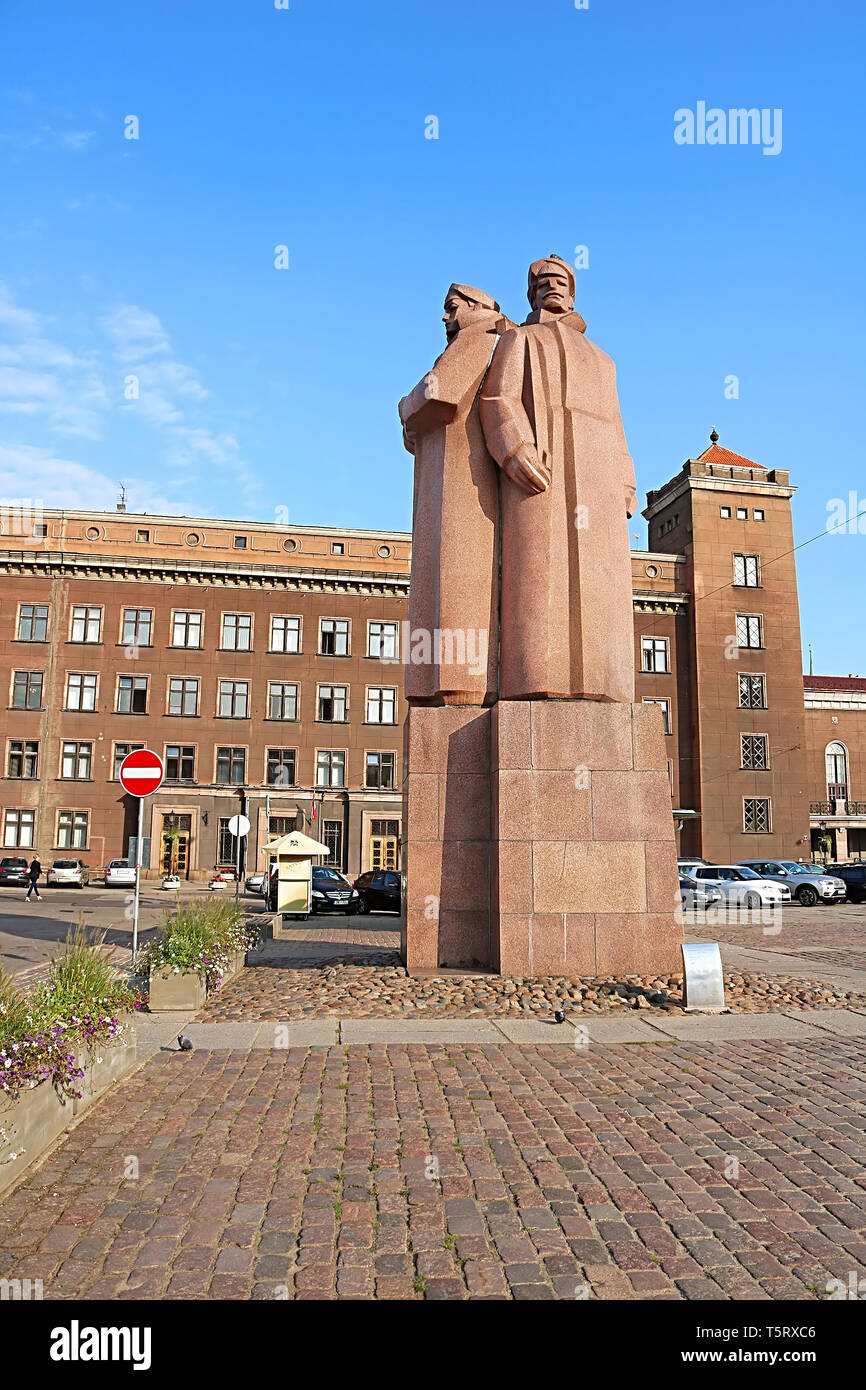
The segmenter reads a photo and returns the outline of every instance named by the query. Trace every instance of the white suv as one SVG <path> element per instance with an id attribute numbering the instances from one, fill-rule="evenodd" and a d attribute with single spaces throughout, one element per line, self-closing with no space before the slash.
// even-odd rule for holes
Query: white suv
<path id="1" fill-rule="evenodd" d="M 89 872 L 79 859 L 56 859 L 47 870 L 46 881 L 47 886 L 69 886 L 81 888 L 89 881 Z"/>
<path id="2" fill-rule="evenodd" d="M 700 884 L 711 884 L 721 889 L 727 901 L 739 903 L 749 909 L 791 901 L 791 892 L 787 886 L 762 878 L 752 870 L 742 865 L 697 865 L 688 867 L 683 871 Z"/>
<path id="3" fill-rule="evenodd" d="M 125 859 L 114 859 L 108 864 L 105 874 L 105 886 L 134 886 L 136 879 L 136 869 Z"/>

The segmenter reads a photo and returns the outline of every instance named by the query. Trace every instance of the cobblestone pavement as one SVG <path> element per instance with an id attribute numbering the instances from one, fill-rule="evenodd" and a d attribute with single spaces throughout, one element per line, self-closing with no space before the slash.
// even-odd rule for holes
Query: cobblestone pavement
<path id="1" fill-rule="evenodd" d="M 705 923 L 689 918 L 688 937 L 697 940 L 719 940 L 736 947 L 746 947 L 764 952 L 801 956 L 804 961 L 804 974 L 808 975 L 807 961 L 812 960 L 866 971 L 866 904 L 847 904 L 804 908 L 794 904 L 781 909 L 781 931 L 765 933 L 760 923 L 740 922 L 734 917 Z"/>
<path id="2" fill-rule="evenodd" d="M 159 1053 L 89 1113 L 51 1157 L 0 1208 L 0 1277 L 42 1279 L 45 1299 L 333 1298 L 436 1299 L 812 1299 L 826 1296 L 827 1281 L 866 1272 L 866 1182 L 863 1165 L 863 1045 L 836 1039 L 811 1043 L 683 1043 L 589 1048 L 449 1045 Z"/>

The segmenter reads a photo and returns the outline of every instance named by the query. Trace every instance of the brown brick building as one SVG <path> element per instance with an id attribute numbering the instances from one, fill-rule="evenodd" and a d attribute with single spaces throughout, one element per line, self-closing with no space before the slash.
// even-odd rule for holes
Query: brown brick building
<path id="1" fill-rule="evenodd" d="M 5 855 L 36 849 L 44 863 L 67 853 L 95 866 L 128 852 L 136 810 L 115 777 L 124 752 L 145 744 L 165 757 L 167 782 L 147 804 L 151 876 L 169 867 L 199 879 L 235 858 L 227 821 L 240 810 L 252 820 L 246 868 L 263 867 L 266 836 L 298 825 L 331 845 L 331 860 L 352 874 L 399 857 L 403 701 L 400 657 L 409 583 L 410 537 L 406 534 L 141 515 L 44 510 L 27 520 L 7 512 L 0 539 L 0 659 L 5 687 L 0 845 Z M 866 680 L 807 676 L 804 696 L 789 477 L 719 447 L 716 440 L 648 499 L 649 549 L 632 552 L 637 698 L 662 702 L 669 734 L 672 799 L 683 851 L 722 861 L 765 854 L 808 859 L 812 840 L 827 836 L 837 857 L 866 854 L 866 788 L 859 780 L 866 756 Z"/>

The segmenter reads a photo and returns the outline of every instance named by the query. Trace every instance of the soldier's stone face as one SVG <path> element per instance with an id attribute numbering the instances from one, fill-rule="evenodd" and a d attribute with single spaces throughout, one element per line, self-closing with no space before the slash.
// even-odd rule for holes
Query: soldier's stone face
<path id="1" fill-rule="evenodd" d="M 535 292 L 535 307 L 553 312 L 569 312 L 573 306 L 573 300 L 570 290 L 570 285 L 567 275 L 554 271 L 542 271 L 536 279 Z"/>
<path id="2" fill-rule="evenodd" d="M 449 295 L 444 304 L 443 322 L 446 330 L 446 336 L 450 341 L 461 329 L 466 327 L 471 320 L 477 306 L 457 295 Z"/>

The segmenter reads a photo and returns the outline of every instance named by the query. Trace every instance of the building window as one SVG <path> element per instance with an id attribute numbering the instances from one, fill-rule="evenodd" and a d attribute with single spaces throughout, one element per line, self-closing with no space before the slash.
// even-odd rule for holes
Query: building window
<path id="1" fill-rule="evenodd" d="M 748 508 L 737 508 L 736 513 L 737 519 L 742 520 L 748 520 Z"/>
<path id="2" fill-rule="evenodd" d="M 660 706 L 662 710 L 663 725 L 664 733 L 668 736 L 671 732 L 670 707 L 670 701 L 667 699 L 660 699 L 644 698 L 642 702 L 656 704 Z"/>
<path id="3" fill-rule="evenodd" d="M 368 627 L 367 657 L 387 661 L 396 660 L 398 655 L 398 626 L 396 622 L 370 621 Z"/>
<path id="4" fill-rule="evenodd" d="M 34 843 L 35 811 L 31 809 L 7 809 L 5 813 L 4 846 L 12 848 L 32 847 Z"/>
<path id="5" fill-rule="evenodd" d="M 230 817 L 220 817 L 218 824 L 217 851 L 217 863 L 221 866 L 236 866 L 237 852 L 236 841 L 229 828 Z"/>
<path id="6" fill-rule="evenodd" d="M 325 722 L 345 722 L 347 715 L 347 687 L 324 685 L 318 688 L 318 720 Z"/>
<path id="7" fill-rule="evenodd" d="M 43 672 L 23 671 L 14 671 L 13 676 L 12 708 L 21 709 L 42 709 Z"/>
<path id="8" fill-rule="evenodd" d="M 216 768 L 216 782 L 222 784 L 243 785 L 245 781 L 245 773 L 246 751 L 244 747 L 224 747 L 217 747 Z"/>
<path id="9" fill-rule="evenodd" d="M 770 833 L 770 800 L 766 798 L 744 798 L 744 833 Z"/>
<path id="10" fill-rule="evenodd" d="M 172 645 L 177 647 L 190 648 L 200 648 L 202 643 L 203 614 L 199 611 L 176 610 L 173 614 L 172 621 Z"/>
<path id="11" fill-rule="evenodd" d="M 89 780 L 91 776 L 92 756 L 92 742 L 70 742 L 64 741 L 62 745 L 61 768 L 61 777 L 65 779 L 84 780 Z"/>
<path id="12" fill-rule="evenodd" d="M 48 534 L 48 528 L 47 523 L 34 523 L 32 534 L 34 538 L 46 538 Z"/>
<path id="13" fill-rule="evenodd" d="M 268 830 L 269 838 L 273 838 L 294 832 L 297 827 L 297 815 L 290 816 L 270 816 L 268 820 Z"/>
<path id="14" fill-rule="evenodd" d="M 59 812 L 57 827 L 57 847 L 62 848 L 75 848 L 84 849 L 87 845 L 89 812 L 85 811 L 64 810 Z"/>
<path id="15" fill-rule="evenodd" d="M 98 678 L 96 674 L 86 673 L 67 673 L 65 704 L 66 710 L 95 711 L 96 707 Z"/>
<path id="16" fill-rule="evenodd" d="M 328 847 L 328 853 L 325 860 L 326 864 L 342 869 L 343 826 L 342 822 L 337 820 L 323 820 L 322 840 Z"/>
<path id="17" fill-rule="evenodd" d="M 268 785 L 290 787 L 296 785 L 296 750 L 283 748 L 267 748 L 266 781 Z"/>
<path id="18" fill-rule="evenodd" d="M 7 777 L 18 779 L 32 779 L 38 777 L 38 755 L 39 741 L 11 740 L 8 745 L 7 766 Z"/>
<path id="19" fill-rule="evenodd" d="M 759 509 L 755 508 L 753 514 L 754 520 L 757 522 L 763 522 L 765 519 L 765 512 L 763 509 Z"/>
<path id="20" fill-rule="evenodd" d="M 269 682 L 268 689 L 268 718 L 275 720 L 296 720 L 298 716 L 298 685 L 294 683 L 278 682 Z"/>
<path id="21" fill-rule="evenodd" d="M 848 778 L 847 751 L 842 743 L 835 741 L 828 744 L 825 753 L 825 761 L 828 801 L 846 801 L 848 794 Z"/>
<path id="22" fill-rule="evenodd" d="M 720 515 L 722 519 L 731 519 L 731 508 L 723 506 L 720 509 Z"/>
<path id="23" fill-rule="evenodd" d="M 221 645 L 224 650 L 241 651 L 251 651 L 252 615 L 246 614 L 224 613 L 222 617 L 222 634 Z"/>
<path id="24" fill-rule="evenodd" d="M 737 640 L 739 648 L 763 648 L 762 633 L 762 618 L 758 615 L 749 615 L 737 614 L 736 618 L 737 634 Z"/>
<path id="25" fill-rule="evenodd" d="M 641 648 L 642 672 L 666 673 L 669 671 L 668 646 L 668 639 L 644 636 L 641 640 Z"/>
<path id="26" fill-rule="evenodd" d="M 320 787 L 341 787 L 345 785 L 345 762 L 346 756 L 345 751 L 317 750 L 316 785 Z"/>
<path id="27" fill-rule="evenodd" d="M 396 720 L 396 688 L 368 687 L 367 694 L 366 719 L 368 723 L 387 724 L 394 724 Z"/>
<path id="28" fill-rule="evenodd" d="M 331 542 L 331 554 L 334 555 L 341 556 L 345 554 L 345 544 L 342 542 Z"/>
<path id="29" fill-rule="evenodd" d="M 116 712 L 143 714 L 147 712 L 147 702 L 148 680 L 147 676 L 119 676 L 118 680 L 116 706 Z"/>
<path id="30" fill-rule="evenodd" d="M 124 608 L 123 616 L 121 640 L 124 645 L 131 646 L 150 646 L 152 639 L 152 623 L 153 611 L 148 609 Z"/>
<path id="31" fill-rule="evenodd" d="M 734 568 L 734 578 L 733 582 L 735 586 L 760 587 L 760 564 L 759 557 L 755 555 L 734 554 L 733 558 Z"/>
<path id="32" fill-rule="evenodd" d="M 301 618 L 275 615 L 271 617 L 270 640 L 270 651 L 291 654 L 298 654 L 301 649 Z"/>
<path id="33" fill-rule="evenodd" d="M 249 691 L 249 682 L 245 681 L 219 680 L 218 685 L 219 689 L 218 698 L 218 716 L 225 718 L 244 718 L 248 717 Z"/>
<path id="34" fill-rule="evenodd" d="M 136 543 L 142 544 L 143 543 L 149 543 L 150 539 L 150 531 L 147 529 L 137 529 L 135 535 Z"/>
<path id="35" fill-rule="evenodd" d="M 396 755 L 392 750 L 385 752 L 370 752 L 366 753 L 365 772 L 365 784 L 366 788 L 393 789 L 395 785 L 395 765 Z"/>
<path id="36" fill-rule="evenodd" d="M 78 643 L 99 643 L 101 638 L 101 630 L 102 608 L 97 606 L 73 606 L 70 633 L 70 641 Z"/>
<path id="37" fill-rule="evenodd" d="M 124 760 L 131 752 L 139 750 L 147 746 L 143 743 L 115 743 L 114 748 L 113 773 L 113 777 L 115 781 L 119 779 L 120 768 Z"/>
<path id="38" fill-rule="evenodd" d="M 739 689 L 739 708 L 766 708 L 766 695 L 765 676 L 740 673 L 738 677 Z"/>
<path id="39" fill-rule="evenodd" d="M 248 546 L 248 539 L 246 535 L 235 535 L 233 538 L 233 548 L 237 550 L 245 550 Z"/>
<path id="40" fill-rule="evenodd" d="M 47 640 L 48 619 L 49 605 L 21 604 L 19 608 L 17 638 L 22 641 L 38 641 L 43 642 Z"/>
<path id="41" fill-rule="evenodd" d="M 195 779 L 195 746 L 187 745 L 166 745 L 165 752 L 165 780 L 171 782 L 192 783 Z"/>
<path id="42" fill-rule="evenodd" d="M 347 656 L 349 651 L 349 620 L 322 619 L 320 623 L 320 638 L 319 653 L 325 655 Z"/>
<path id="43" fill-rule="evenodd" d="M 195 716 L 198 712 L 199 682 L 198 678 L 185 678 L 178 677 L 169 679 L 167 714 L 175 716 Z"/>
<path id="44" fill-rule="evenodd" d="M 741 768 L 748 770 L 767 770 L 769 765 L 768 758 L 768 736 L 761 734 L 741 734 Z"/>

